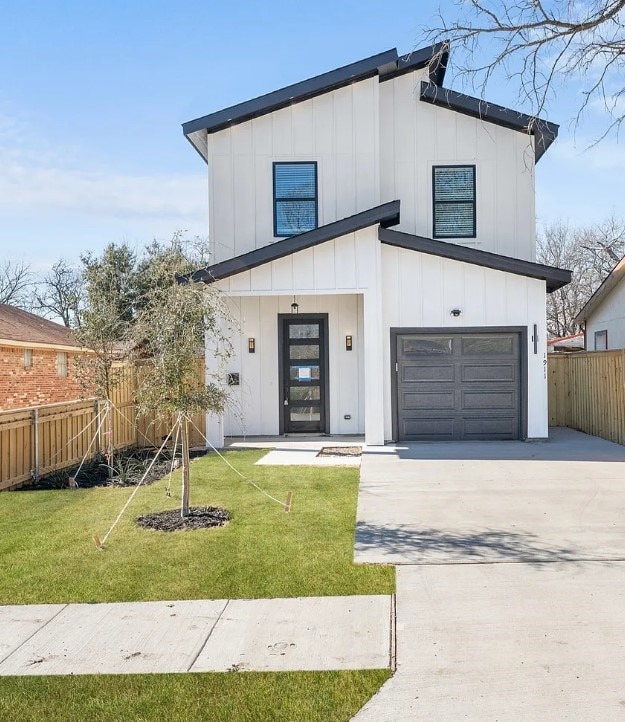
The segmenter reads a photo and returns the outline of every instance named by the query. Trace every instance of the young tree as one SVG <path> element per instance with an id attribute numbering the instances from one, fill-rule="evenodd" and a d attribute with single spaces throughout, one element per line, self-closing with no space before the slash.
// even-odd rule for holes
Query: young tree
<path id="1" fill-rule="evenodd" d="M 46 317 L 53 317 L 60 318 L 66 327 L 78 328 L 80 321 L 80 311 L 82 303 L 82 289 L 83 279 L 79 270 L 73 267 L 64 259 L 60 259 L 53 265 L 51 270 L 43 276 L 41 283 L 36 285 L 33 293 L 32 308 Z"/>
<path id="2" fill-rule="evenodd" d="M 182 518 L 188 516 L 190 483 L 189 470 L 189 416 L 198 412 L 223 413 L 227 399 L 227 392 L 223 382 L 223 365 L 232 354 L 228 331 L 232 324 L 219 292 L 212 287 L 190 282 L 178 283 L 170 270 L 166 271 L 166 255 L 153 257 L 151 265 L 155 274 L 142 298 L 133 332 L 135 355 L 138 371 L 138 403 L 140 413 L 169 419 L 174 413 L 181 425 L 183 490 L 181 509 Z M 204 343 L 208 340 L 213 345 L 221 362 L 219 369 L 203 374 L 202 380 L 198 372 L 203 367 Z M 173 248 L 171 252 L 177 266 L 182 268 L 185 262 Z"/>
<path id="3" fill-rule="evenodd" d="M 591 0 L 587 3 L 570 0 L 455 0 L 452 11 L 439 12 L 439 23 L 424 30 L 422 35 L 430 41 L 447 41 L 441 53 L 452 47 L 451 61 L 460 75 L 465 77 L 483 93 L 491 78 L 499 72 L 514 83 L 521 101 L 529 102 L 535 115 L 541 113 L 548 99 L 558 84 L 570 82 L 581 88 L 578 115 L 591 103 L 598 102 L 605 108 L 609 119 L 604 135 L 614 128 L 619 128 L 625 117 L 625 0 Z"/>

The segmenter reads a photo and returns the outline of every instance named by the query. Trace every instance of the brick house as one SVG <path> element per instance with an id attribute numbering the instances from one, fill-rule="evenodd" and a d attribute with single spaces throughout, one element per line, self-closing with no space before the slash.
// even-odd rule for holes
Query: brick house
<path id="1" fill-rule="evenodd" d="M 68 328 L 10 305 L 0 304 L 0 411 L 74 400 L 81 397 L 81 388 L 75 373 L 75 358 L 82 350 Z"/>

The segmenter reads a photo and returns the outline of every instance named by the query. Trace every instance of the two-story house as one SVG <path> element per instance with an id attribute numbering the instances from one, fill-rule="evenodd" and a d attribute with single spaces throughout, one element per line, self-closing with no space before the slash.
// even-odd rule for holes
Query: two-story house
<path id="1" fill-rule="evenodd" d="M 241 325 L 229 376 L 240 410 L 209 421 L 211 442 L 222 446 L 224 435 L 270 435 L 298 433 L 364 434 L 367 445 L 395 441 L 545 438 L 547 434 L 545 295 L 570 281 L 570 272 L 535 263 L 534 166 L 558 134 L 556 125 L 443 88 L 447 48 L 435 45 L 401 57 L 394 49 L 184 124 L 183 133 L 208 165 L 210 266 L 195 273 L 192 278 L 219 286 Z"/>

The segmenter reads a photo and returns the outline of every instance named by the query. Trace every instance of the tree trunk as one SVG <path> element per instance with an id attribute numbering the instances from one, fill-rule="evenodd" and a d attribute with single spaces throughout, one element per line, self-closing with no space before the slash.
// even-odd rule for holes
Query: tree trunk
<path id="1" fill-rule="evenodd" d="M 182 494 L 181 517 L 184 518 L 188 516 L 189 512 L 189 466 L 190 462 L 189 453 L 189 431 L 188 420 L 185 416 L 181 422 L 182 456 Z"/>
<path id="2" fill-rule="evenodd" d="M 107 401 L 107 456 L 108 474 L 109 478 L 112 478 L 114 473 L 113 465 L 114 459 L 113 420 L 113 414 L 112 403 L 109 398 Z"/>

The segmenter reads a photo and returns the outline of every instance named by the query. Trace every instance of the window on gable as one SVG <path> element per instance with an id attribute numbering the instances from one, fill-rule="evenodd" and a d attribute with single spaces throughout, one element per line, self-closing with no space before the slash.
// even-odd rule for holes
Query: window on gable
<path id="1" fill-rule="evenodd" d="M 274 162 L 273 167 L 274 211 L 274 236 L 279 237 L 291 236 L 311 230 L 317 227 L 317 162 Z"/>
<path id="2" fill-rule="evenodd" d="M 608 345 L 607 330 L 602 330 L 600 331 L 596 331 L 594 335 L 594 342 L 595 350 L 608 350 Z"/>
<path id="3" fill-rule="evenodd" d="M 476 238 L 476 200 L 475 165 L 465 166 L 433 166 L 433 238 Z"/>

